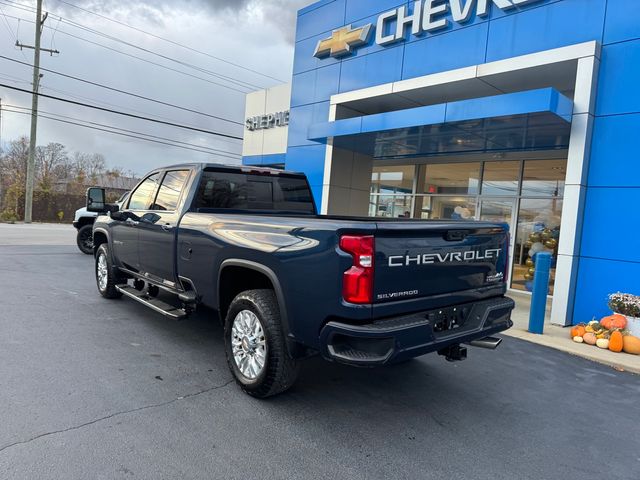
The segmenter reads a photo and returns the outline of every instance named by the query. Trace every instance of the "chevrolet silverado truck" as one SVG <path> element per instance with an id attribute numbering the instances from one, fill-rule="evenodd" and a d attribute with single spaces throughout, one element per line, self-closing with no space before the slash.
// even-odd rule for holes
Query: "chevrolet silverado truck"
<path id="1" fill-rule="evenodd" d="M 305 175 L 272 169 L 206 164 L 185 164 L 155 169 L 139 183 L 122 206 L 105 204 L 104 189 L 92 188 L 87 191 L 87 210 L 101 213 L 94 223 L 95 272 L 99 293 L 110 300 L 125 295 L 168 317 L 181 320 L 202 305 L 222 322 L 227 363 L 236 381 L 245 392 L 260 399 L 286 390 L 295 382 L 301 360 L 317 353 L 328 360 L 358 366 L 375 366 L 401 362 L 434 351 L 452 361 L 466 359 L 467 345 L 494 349 L 502 339 L 491 336 L 513 326 L 510 317 L 515 302 L 506 297 L 509 231 L 504 223 L 370 218 L 318 215 Z"/>

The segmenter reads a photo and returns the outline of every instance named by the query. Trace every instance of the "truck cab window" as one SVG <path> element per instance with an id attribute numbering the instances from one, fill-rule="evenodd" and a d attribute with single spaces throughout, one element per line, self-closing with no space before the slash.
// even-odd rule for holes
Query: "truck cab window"
<path id="1" fill-rule="evenodd" d="M 148 177 L 132 192 L 128 206 L 129 209 L 134 210 L 149 210 L 156 194 L 160 177 L 160 173 L 154 173 Z"/>
<path id="2" fill-rule="evenodd" d="M 222 209 L 280 211 L 315 214 L 311 193 L 306 180 L 302 177 L 291 175 L 264 175 L 248 173 L 233 173 L 206 169 L 201 180 L 195 202 L 195 208 L 200 209 Z"/>
<path id="3" fill-rule="evenodd" d="M 179 170 L 175 171 L 168 171 L 165 175 L 157 195 L 156 199 L 151 208 L 153 210 L 173 211 L 176 210 L 179 199 L 189 174 L 189 170 Z"/>

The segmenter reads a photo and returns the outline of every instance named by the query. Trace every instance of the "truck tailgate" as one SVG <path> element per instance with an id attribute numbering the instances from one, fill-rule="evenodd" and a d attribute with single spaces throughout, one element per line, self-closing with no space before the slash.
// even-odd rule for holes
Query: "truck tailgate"
<path id="1" fill-rule="evenodd" d="M 378 222 L 375 237 L 374 303 L 380 303 L 419 298 L 464 291 L 499 284 L 506 280 L 508 260 L 508 226 L 500 223 L 472 222 L 396 222 Z"/>

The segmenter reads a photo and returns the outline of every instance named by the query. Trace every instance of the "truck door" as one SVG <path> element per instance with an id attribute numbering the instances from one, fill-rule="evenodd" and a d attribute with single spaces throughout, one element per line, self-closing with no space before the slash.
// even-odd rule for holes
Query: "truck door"
<path id="1" fill-rule="evenodd" d="M 168 170 L 164 175 L 157 194 L 148 212 L 144 213 L 138 225 L 139 236 L 138 245 L 138 252 L 140 263 L 140 270 L 146 277 L 174 288 L 177 280 L 175 268 L 176 233 L 180 215 L 180 200 L 184 193 L 184 188 L 189 177 L 190 170 Z"/>
<path id="2" fill-rule="evenodd" d="M 139 237 L 139 220 L 150 207 L 156 195 L 161 174 L 157 172 L 150 175 L 141 182 L 131 194 L 126 207 L 122 210 L 123 214 L 123 220 L 113 221 L 112 229 L 114 257 L 118 265 L 134 271 L 139 269 L 138 243 Z"/>

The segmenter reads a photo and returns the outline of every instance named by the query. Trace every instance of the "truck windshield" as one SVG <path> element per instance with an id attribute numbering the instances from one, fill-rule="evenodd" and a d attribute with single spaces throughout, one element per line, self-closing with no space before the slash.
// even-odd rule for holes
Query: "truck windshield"
<path id="1" fill-rule="evenodd" d="M 240 173 L 211 170 L 204 170 L 195 201 L 195 207 L 199 210 L 207 209 L 248 210 L 303 213 L 308 214 L 315 214 L 311 193 L 304 177 L 285 174 L 272 175 L 264 174 Z"/>

